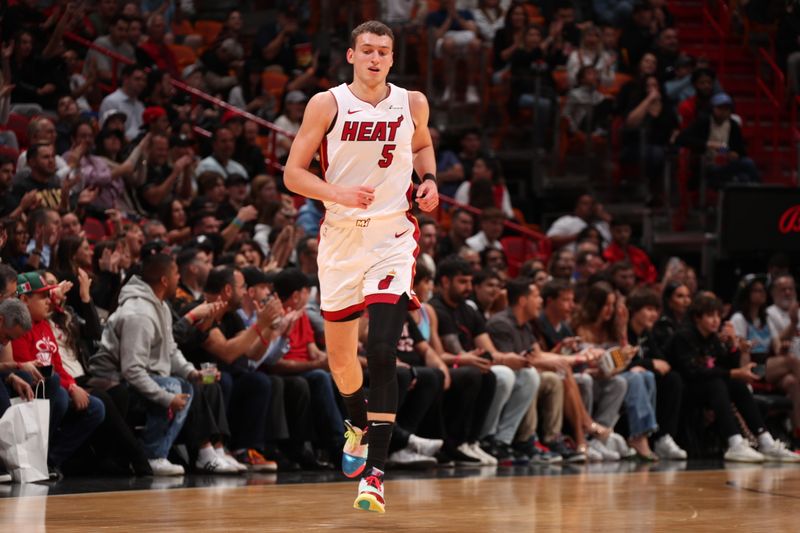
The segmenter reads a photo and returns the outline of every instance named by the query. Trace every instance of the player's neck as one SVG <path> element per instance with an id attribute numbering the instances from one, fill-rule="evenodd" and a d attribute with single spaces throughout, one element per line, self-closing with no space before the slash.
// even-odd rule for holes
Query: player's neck
<path id="1" fill-rule="evenodd" d="M 349 86 L 349 88 L 356 97 L 375 106 L 388 96 L 390 89 L 388 84 L 384 81 L 373 86 L 370 86 L 355 78 Z"/>

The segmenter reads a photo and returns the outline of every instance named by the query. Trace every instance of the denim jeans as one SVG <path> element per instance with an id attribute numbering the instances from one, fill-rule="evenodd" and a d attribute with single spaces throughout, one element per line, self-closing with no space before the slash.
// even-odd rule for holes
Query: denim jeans
<path id="1" fill-rule="evenodd" d="M 515 371 L 505 366 L 498 365 L 491 368 L 497 380 L 496 389 L 489 412 L 483 425 L 482 437 L 494 435 L 495 439 L 506 444 L 511 444 L 517 429 L 535 397 L 540 383 L 539 373 L 533 368 L 526 368 Z"/>
<path id="2" fill-rule="evenodd" d="M 184 379 L 172 376 L 166 377 L 151 375 L 150 377 L 162 388 L 174 394 L 189 394 L 189 400 L 184 409 L 173 413 L 172 419 L 170 421 L 168 408 L 148 401 L 145 424 L 140 437 L 146 456 L 150 459 L 166 458 L 171 447 L 183 426 L 189 411 L 192 398 L 192 386 Z"/>
<path id="3" fill-rule="evenodd" d="M 311 395 L 311 404 L 313 411 L 316 415 L 314 419 L 320 440 L 325 444 L 336 445 L 343 443 L 343 429 L 344 425 L 343 418 L 336 401 L 332 377 L 329 372 L 319 369 L 315 369 L 300 374 L 308 383 Z"/>
<path id="4" fill-rule="evenodd" d="M 627 371 L 620 374 L 628 384 L 627 392 L 624 398 L 624 403 L 628 419 L 629 433 L 631 437 L 638 437 L 644 435 L 649 435 L 657 431 L 658 425 L 656 418 L 656 386 L 654 374 L 650 371 L 636 372 Z"/>

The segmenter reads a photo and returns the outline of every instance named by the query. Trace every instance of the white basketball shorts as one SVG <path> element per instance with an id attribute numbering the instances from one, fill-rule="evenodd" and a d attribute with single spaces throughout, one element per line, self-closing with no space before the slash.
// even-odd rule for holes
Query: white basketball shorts
<path id="1" fill-rule="evenodd" d="M 318 258 L 322 318 L 331 321 L 340 321 L 355 315 L 371 303 L 396 303 L 403 294 L 409 295 L 411 308 L 419 308 L 419 303 L 413 291 L 413 282 L 418 245 L 419 229 L 415 218 L 408 213 L 383 218 L 339 219 L 327 216 L 321 225 Z"/>

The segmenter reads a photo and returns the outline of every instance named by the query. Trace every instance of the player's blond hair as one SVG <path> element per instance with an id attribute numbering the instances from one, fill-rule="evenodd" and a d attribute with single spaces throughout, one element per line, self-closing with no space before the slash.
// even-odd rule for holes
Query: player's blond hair
<path id="1" fill-rule="evenodd" d="M 350 38 L 350 48 L 355 49 L 356 40 L 359 35 L 369 33 L 381 36 L 389 36 L 392 41 L 392 46 L 394 43 L 394 35 L 392 31 L 388 26 L 381 22 L 376 20 L 371 20 L 362 23 L 352 30 Z"/>

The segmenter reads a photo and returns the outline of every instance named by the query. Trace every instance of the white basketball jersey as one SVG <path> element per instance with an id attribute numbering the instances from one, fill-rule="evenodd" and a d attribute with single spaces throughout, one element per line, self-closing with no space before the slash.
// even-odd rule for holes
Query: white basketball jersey
<path id="1" fill-rule="evenodd" d="M 360 219 L 383 217 L 406 212 L 411 208 L 413 158 L 411 142 L 415 128 L 412 118 L 407 90 L 388 83 L 389 95 L 375 106 L 356 97 L 345 83 L 329 90 L 334 95 L 338 109 L 332 129 L 325 137 L 320 148 L 320 157 L 325 180 L 334 184 L 346 186 L 368 185 L 375 187 L 375 200 L 368 209 L 350 208 L 331 202 L 325 202 L 328 217 Z"/>

